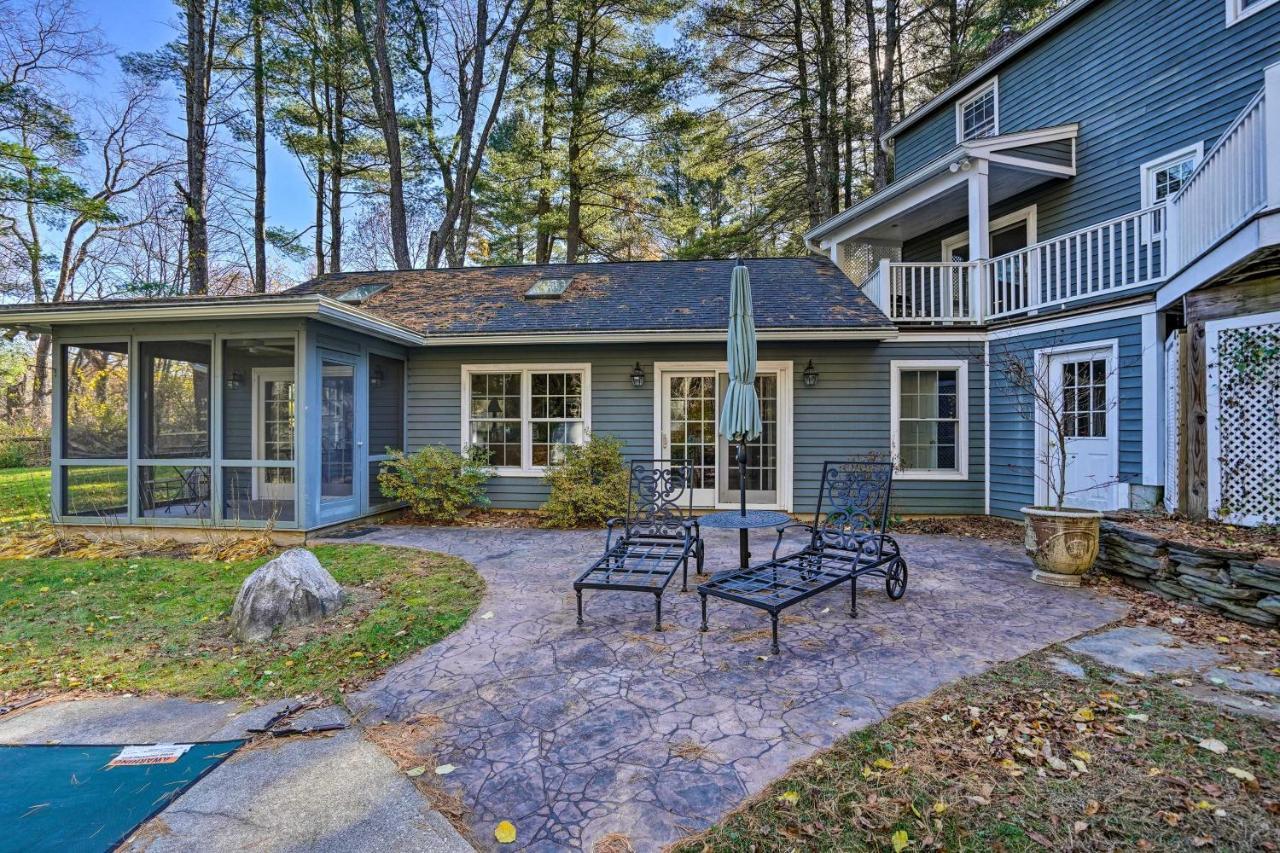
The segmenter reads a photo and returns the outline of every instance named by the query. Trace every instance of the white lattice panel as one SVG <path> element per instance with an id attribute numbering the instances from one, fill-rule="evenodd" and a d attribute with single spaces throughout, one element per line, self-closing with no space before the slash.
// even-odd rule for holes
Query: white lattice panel
<path id="1" fill-rule="evenodd" d="M 1167 512 L 1173 513 L 1179 510 L 1181 426 L 1181 377 L 1180 370 L 1183 333 L 1175 332 L 1169 336 L 1165 344 L 1166 412 L 1165 413 L 1166 437 L 1165 448 L 1164 505 Z"/>
<path id="2" fill-rule="evenodd" d="M 850 240 L 840 244 L 840 266 L 843 272 L 857 285 L 861 286 L 876 270 L 880 260 L 885 259 L 895 262 L 901 261 L 901 247 L 875 243 L 875 244 L 854 240 Z"/>
<path id="3" fill-rule="evenodd" d="M 1280 312 L 1207 323 L 1208 346 L 1207 350 L 1209 475 L 1210 512 L 1222 520 L 1237 524 L 1256 525 L 1280 523 Z"/>

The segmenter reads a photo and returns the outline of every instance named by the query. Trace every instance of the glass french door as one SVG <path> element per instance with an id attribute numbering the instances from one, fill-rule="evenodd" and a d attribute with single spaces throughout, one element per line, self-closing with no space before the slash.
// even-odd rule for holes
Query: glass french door
<path id="1" fill-rule="evenodd" d="M 695 503 L 702 505 L 713 505 L 716 493 L 716 462 L 717 375 L 715 371 L 664 374 L 665 390 L 662 431 L 666 446 L 666 457 L 675 462 L 689 462 L 691 466 Z"/>
<path id="2" fill-rule="evenodd" d="M 778 503 L 778 481 L 779 459 L 778 436 L 778 377 L 776 373 L 761 373 L 756 376 L 755 386 L 761 409 L 762 430 L 759 437 L 747 442 L 746 495 L 748 504 L 774 505 Z M 724 504 L 740 501 L 741 469 L 737 461 L 737 446 L 731 446 L 723 436 L 718 436 L 717 457 L 718 502 Z M 720 373 L 717 403 L 722 406 L 729 380 L 728 373 Z"/>
<path id="3" fill-rule="evenodd" d="M 320 494 L 322 513 L 333 511 L 348 504 L 354 509 L 357 504 L 357 442 L 355 433 L 357 401 L 356 396 L 356 367 L 355 362 L 326 354 L 322 358 L 320 445 Z"/>
<path id="4" fill-rule="evenodd" d="M 662 372 L 661 454 L 675 462 L 689 461 L 692 470 L 695 504 L 705 507 L 736 504 L 739 499 L 739 470 L 736 460 L 736 449 L 718 434 L 718 418 L 728 384 L 728 375 L 722 371 L 709 369 L 696 371 Z M 780 503 L 779 398 L 779 376 L 777 372 L 760 371 L 755 382 L 761 404 L 762 432 L 759 438 L 748 443 L 747 498 L 749 505 L 776 506 Z"/>

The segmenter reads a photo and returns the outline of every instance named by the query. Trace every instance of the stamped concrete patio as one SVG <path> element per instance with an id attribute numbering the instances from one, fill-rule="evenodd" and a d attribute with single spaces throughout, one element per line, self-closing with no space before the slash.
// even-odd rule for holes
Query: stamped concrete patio
<path id="1" fill-rule="evenodd" d="M 680 593 L 678 575 L 664 598 L 664 632 L 653 633 L 651 595 L 586 592 L 586 626 L 576 626 L 572 581 L 604 544 L 599 533 L 496 529 L 443 529 L 395 526 L 378 529 L 360 540 L 453 553 L 473 562 L 489 583 L 488 594 L 470 624 L 451 637 L 401 664 L 349 702 L 366 724 L 432 715 L 444 721 L 420 750 L 457 769 L 439 780 L 467 804 L 477 840 L 491 846 L 496 822 L 510 819 L 518 828 L 517 848 L 539 850 L 587 849 L 608 833 L 623 832 L 639 851 L 653 850 L 717 819 L 797 761 L 884 717 L 898 704 L 927 694 L 948 682 L 1096 628 L 1123 615 L 1124 605 L 1090 591 L 1052 588 L 1029 581 L 1029 563 L 1019 549 L 1005 544 L 932 536 L 901 536 L 911 575 L 906 597 L 891 603 L 879 582 L 863 579 L 857 620 L 849 618 L 847 587 L 838 588 L 789 610 L 781 631 L 782 655 L 770 657 L 766 614 L 712 599 L 710 633 L 699 633 L 697 593 Z M 735 533 L 708 535 L 708 571 L 730 568 L 737 559 Z"/>

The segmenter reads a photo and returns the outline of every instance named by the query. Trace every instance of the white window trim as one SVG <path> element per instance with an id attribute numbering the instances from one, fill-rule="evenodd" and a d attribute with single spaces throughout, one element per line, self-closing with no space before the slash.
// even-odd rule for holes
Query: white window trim
<path id="1" fill-rule="evenodd" d="M 957 144 L 962 144 L 967 141 L 964 136 L 963 113 L 966 104 L 985 94 L 989 90 L 993 93 L 994 101 L 993 121 L 994 125 L 991 135 L 973 138 L 978 140 L 1000 135 L 1000 111 L 998 83 L 998 75 L 971 90 L 965 95 L 957 100 L 954 108 L 955 118 L 955 136 Z"/>
<path id="2" fill-rule="evenodd" d="M 1226 0 L 1226 26 L 1230 26 L 1241 21 L 1262 10 L 1280 1 L 1280 0 L 1262 0 L 1246 8 L 1242 0 Z"/>
<path id="3" fill-rule="evenodd" d="M 895 466 L 894 478 L 900 480 L 941 481 L 966 481 L 969 477 L 969 426 L 968 399 L 970 391 L 968 379 L 968 361 L 961 359 L 923 359 L 919 360 L 890 360 L 890 453 Z M 900 375 L 903 370 L 951 370 L 957 370 L 957 468 L 953 471 L 939 471 L 902 469 L 900 459 Z"/>
<path id="4" fill-rule="evenodd" d="M 1141 207 L 1144 209 L 1155 204 L 1152 180 L 1153 173 L 1166 166 L 1189 157 L 1193 158 L 1193 168 L 1197 167 L 1203 158 L 1204 146 L 1202 141 L 1167 153 L 1142 164 L 1140 168 L 1141 190 Z"/>
<path id="5" fill-rule="evenodd" d="M 1034 245 L 1037 241 L 1037 206 L 1033 204 L 988 222 L 988 235 L 994 232 L 1023 220 L 1027 222 L 1027 246 Z M 969 231 L 967 230 L 941 240 L 941 257 L 944 262 L 948 262 L 955 249 L 967 246 L 969 241 Z M 990 245 L 987 252 L 990 254 Z"/>
<path id="6" fill-rule="evenodd" d="M 1108 397 L 1107 426 L 1112 462 L 1112 509 L 1127 509 L 1129 504 L 1129 483 L 1120 481 L 1119 464 L 1119 340 L 1114 338 L 1095 341 L 1067 344 L 1034 350 L 1035 371 L 1047 376 L 1049 358 L 1062 355 L 1104 354 L 1107 361 L 1107 393 Z M 1047 472 L 1040 469 L 1048 463 L 1048 416 L 1043 407 L 1037 403 L 1033 424 L 1034 434 L 1033 478 L 1034 484 L 1034 505 L 1047 507 L 1050 501 Z"/>
<path id="7" fill-rule="evenodd" d="M 548 467 L 532 465 L 531 390 L 531 374 L 541 372 L 578 372 L 582 374 L 582 398 L 584 435 L 589 435 L 591 428 L 591 365 L 587 363 L 548 363 L 464 364 L 461 368 L 461 411 L 460 446 L 465 453 L 470 443 L 470 419 L 471 375 L 478 373 L 521 373 L 521 466 L 493 466 L 496 476 L 511 477 L 543 477 Z"/>

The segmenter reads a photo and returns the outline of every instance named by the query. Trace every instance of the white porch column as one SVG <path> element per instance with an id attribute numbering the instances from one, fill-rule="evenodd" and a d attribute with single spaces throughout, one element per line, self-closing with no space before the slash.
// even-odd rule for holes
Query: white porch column
<path id="1" fill-rule="evenodd" d="M 971 265 L 969 281 L 970 301 L 970 313 L 975 320 L 982 320 L 985 313 L 985 306 L 983 298 L 984 263 L 989 257 L 989 163 L 983 159 L 974 159 L 967 179 L 969 255 Z"/>
<path id="2" fill-rule="evenodd" d="M 1267 171 L 1266 178 L 1267 197 L 1266 202 L 1269 208 L 1280 209 L 1280 167 L 1277 160 L 1280 155 L 1280 62 L 1266 68 L 1264 78 L 1264 104 L 1265 108 L 1264 121 L 1264 149 L 1263 153 Z"/>

